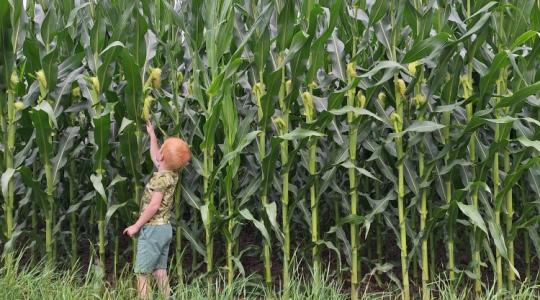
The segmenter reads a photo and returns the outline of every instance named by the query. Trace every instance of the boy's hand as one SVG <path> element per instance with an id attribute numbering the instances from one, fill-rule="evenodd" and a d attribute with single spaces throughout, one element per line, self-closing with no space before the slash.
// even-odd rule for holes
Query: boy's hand
<path id="1" fill-rule="evenodd" d="M 147 132 L 150 137 L 155 137 L 155 133 L 154 128 L 151 122 L 149 120 L 146 124 L 146 126 Z"/>
<path id="2" fill-rule="evenodd" d="M 135 224 L 134 224 L 124 229 L 123 234 L 125 234 L 129 236 L 130 237 L 132 237 L 139 232 L 140 228 L 140 227 Z"/>

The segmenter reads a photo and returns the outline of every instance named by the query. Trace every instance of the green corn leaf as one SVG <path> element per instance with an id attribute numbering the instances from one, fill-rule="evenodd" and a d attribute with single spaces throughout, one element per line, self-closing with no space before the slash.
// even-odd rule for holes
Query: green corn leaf
<path id="1" fill-rule="evenodd" d="M 365 109 L 357 107 L 345 106 L 344 107 L 337 109 L 333 109 L 329 111 L 331 114 L 336 115 L 344 115 L 348 113 L 349 112 L 353 112 L 354 114 L 359 116 L 364 115 L 369 116 L 373 118 L 390 126 L 390 125 L 387 121 L 373 113 Z"/>
<path id="2" fill-rule="evenodd" d="M 439 130 L 445 127 L 444 125 L 436 123 L 432 121 L 416 121 L 404 130 L 406 132 L 421 132 L 419 133 L 431 132 Z"/>
<path id="3" fill-rule="evenodd" d="M 342 226 L 346 224 L 352 224 L 361 225 L 363 224 L 365 219 L 363 216 L 357 215 L 348 215 L 340 219 L 340 221 L 335 225 L 340 226 Z"/>
<path id="4" fill-rule="evenodd" d="M 505 124 L 512 123 L 517 120 L 519 120 L 515 118 L 510 116 L 504 116 L 499 118 L 493 119 L 485 119 L 487 122 L 495 124 Z"/>
<path id="5" fill-rule="evenodd" d="M 113 206 L 108 207 L 105 217 L 105 224 L 109 224 L 110 220 L 115 214 L 117 211 L 128 204 L 127 200 L 126 202 L 121 203 L 112 205 Z"/>
<path id="6" fill-rule="evenodd" d="M 284 140 L 298 140 L 307 138 L 312 137 L 321 137 L 325 136 L 324 134 L 319 132 L 302 128 L 298 127 L 300 128 L 295 128 L 294 130 L 287 133 L 278 137 L 281 139 Z"/>
<path id="7" fill-rule="evenodd" d="M 450 35 L 444 32 L 420 41 L 411 48 L 405 55 L 402 61 L 405 64 L 417 61 L 426 57 L 427 56 L 435 55 L 444 45 L 445 43 L 449 41 Z"/>
<path id="8" fill-rule="evenodd" d="M 199 197 L 196 196 L 191 189 L 187 188 L 183 188 L 182 191 L 182 198 L 186 200 L 190 206 L 196 209 L 198 209 L 202 206 L 202 202 Z"/>
<path id="9" fill-rule="evenodd" d="M 291 1 L 286 1 L 281 9 L 278 14 L 277 20 L 278 24 L 277 43 L 277 47 L 282 51 L 287 48 L 293 48 L 289 46 L 295 34 L 291 33 L 293 32 L 296 19 L 295 10 L 295 3 Z"/>
<path id="10" fill-rule="evenodd" d="M 35 180 L 33 177 L 32 170 L 25 166 L 18 168 L 17 171 L 21 176 L 23 182 L 28 188 L 32 189 L 32 194 L 35 195 L 39 205 L 43 207 L 48 209 L 49 204 L 47 200 L 46 201 L 47 196 L 41 185 L 39 181 Z"/>
<path id="11" fill-rule="evenodd" d="M 359 174 L 363 175 L 372 179 L 379 182 L 383 182 L 380 180 L 367 170 L 363 168 L 355 166 L 350 160 L 345 161 L 340 165 L 347 169 L 355 169 L 357 170 Z"/>
<path id="12" fill-rule="evenodd" d="M 142 86 L 140 70 L 137 64 L 135 59 L 129 52 L 126 48 L 122 48 L 120 56 L 121 56 L 121 61 L 127 84 L 124 91 L 124 99 L 127 113 L 126 117 L 131 120 L 134 120 L 138 127 L 140 116 L 140 110 L 142 107 L 141 102 L 142 104 Z"/>
<path id="13" fill-rule="evenodd" d="M 47 14 L 40 25 L 41 31 L 40 30 L 41 37 L 45 45 L 50 45 L 58 32 L 59 27 L 58 26 L 58 18 L 56 14 L 56 9 L 52 9 L 47 12 Z"/>
<path id="14" fill-rule="evenodd" d="M 189 228 L 186 224 L 182 222 L 181 228 L 182 230 L 183 237 L 185 237 L 190 243 L 193 248 L 197 251 L 198 255 L 200 255 L 204 257 L 206 256 L 206 252 L 204 249 L 204 247 L 201 242 L 197 239 L 196 234 L 196 233 L 189 229 Z"/>
<path id="15" fill-rule="evenodd" d="M 484 13 L 480 18 L 471 28 L 456 41 L 456 43 L 461 42 L 474 34 L 483 28 L 484 26 L 491 17 L 491 13 Z"/>
<path id="16" fill-rule="evenodd" d="M 277 222 L 277 207 L 276 202 L 274 202 L 264 205 L 266 215 L 278 239 L 282 244 L 283 242 L 283 234 Z"/>
<path id="17" fill-rule="evenodd" d="M 134 121 L 124 118 L 123 118 L 119 132 L 120 146 L 120 150 L 123 156 L 123 164 L 126 169 L 130 175 L 135 178 L 139 178 L 140 168 L 140 159 L 139 155 L 137 141 L 135 137 L 135 130 L 136 126 Z"/>
<path id="18" fill-rule="evenodd" d="M 104 114 L 98 117 L 94 118 L 94 123 L 95 129 L 94 134 L 94 138 L 93 142 L 96 147 L 95 164 L 95 170 L 102 170 L 105 159 L 109 151 L 110 122 L 110 116 L 108 113 L 104 113 Z"/>
<path id="19" fill-rule="evenodd" d="M 305 32 L 301 31 L 298 31 L 293 37 L 291 43 L 291 45 L 288 52 L 283 61 L 281 66 L 277 66 L 280 67 L 280 68 L 284 66 L 294 58 L 297 54 L 304 46 L 308 40 L 308 36 Z"/>
<path id="20" fill-rule="evenodd" d="M 488 89 L 490 89 L 494 86 L 495 82 L 499 75 L 501 69 L 509 65 L 508 53 L 504 51 L 499 53 L 494 57 L 490 67 L 489 71 L 486 75 L 481 78 L 480 83 L 480 98 L 487 94 Z"/>
<path id="21" fill-rule="evenodd" d="M 479 212 L 477 208 L 472 205 L 468 205 L 460 202 L 458 202 L 458 206 L 462 213 L 466 215 L 471 221 L 474 225 L 478 227 L 487 235 L 489 234 L 486 226 L 482 217 Z"/>
<path id="22" fill-rule="evenodd" d="M 358 77 L 361 78 L 370 78 L 382 70 L 388 70 L 389 72 L 393 72 L 397 70 L 401 70 L 406 71 L 408 70 L 402 65 L 396 62 L 392 61 L 379 61 L 375 66 L 366 73 L 363 74 Z"/>
<path id="23" fill-rule="evenodd" d="M 372 7 L 371 6 L 371 10 L 369 14 L 369 24 L 370 26 L 374 24 L 375 24 L 387 14 L 388 6 L 388 1 L 380 0 L 376 0 Z"/>
<path id="24" fill-rule="evenodd" d="M 212 216 L 209 216 L 209 206 L 206 204 L 203 205 L 199 207 L 204 226 L 209 226 L 211 221 L 210 221 Z"/>
<path id="25" fill-rule="evenodd" d="M 514 49 L 520 46 L 525 43 L 531 39 L 535 37 L 540 37 L 540 33 L 538 31 L 528 30 L 515 39 L 510 48 L 510 49 Z"/>
<path id="26" fill-rule="evenodd" d="M 508 255 L 506 244 L 504 240 L 504 236 L 502 231 L 500 225 L 497 224 L 490 220 L 490 221 L 487 222 L 489 226 L 489 231 L 497 249 L 503 258 L 507 259 Z"/>
<path id="27" fill-rule="evenodd" d="M 254 217 L 248 209 L 241 209 L 239 213 L 247 220 L 252 222 L 255 226 L 261 233 L 265 239 L 268 243 L 271 243 L 270 236 L 263 222 L 260 221 L 254 218 Z"/>
<path id="28" fill-rule="evenodd" d="M 105 189 L 102 182 L 102 175 L 100 174 L 92 174 L 90 177 L 90 179 L 94 188 L 98 193 L 100 195 L 102 200 L 106 202 L 107 197 L 105 191 Z"/>
<path id="29" fill-rule="evenodd" d="M 51 141 L 52 133 L 52 129 L 50 125 L 50 120 L 49 115 L 46 111 L 41 108 L 44 106 L 32 108 L 31 117 L 36 133 L 36 141 L 39 148 L 39 152 L 41 159 L 44 164 L 50 164 L 50 160 L 52 156 L 52 145 Z"/>
<path id="30" fill-rule="evenodd" d="M 79 133 L 79 127 L 73 127 L 69 127 L 65 129 L 59 143 L 56 156 L 52 159 L 53 171 L 52 176 L 53 174 L 53 183 L 58 184 L 60 175 L 60 171 L 66 164 L 69 153 L 71 150 L 75 141 L 75 139 Z"/>
<path id="31" fill-rule="evenodd" d="M 532 84 L 517 91 L 512 95 L 511 96 L 503 97 L 500 100 L 495 106 L 497 109 L 511 106 L 519 104 L 521 102 L 525 101 L 527 97 L 535 94 L 539 92 L 540 92 L 540 82 L 535 82 L 537 83 Z"/>
<path id="32" fill-rule="evenodd" d="M 535 150 L 540 151 L 540 141 L 535 140 L 533 141 L 529 140 L 527 137 L 523 136 L 520 137 L 516 140 L 521 143 L 523 146 L 528 147 L 534 148 Z"/>
<path id="33" fill-rule="evenodd" d="M 0 181 L 1 181 L 1 191 L 4 198 L 5 199 L 9 198 L 8 197 L 8 185 L 11 180 L 12 180 L 13 176 L 15 173 L 15 169 L 11 168 L 10 168 L 8 169 L 7 169 L 2 173 Z"/>

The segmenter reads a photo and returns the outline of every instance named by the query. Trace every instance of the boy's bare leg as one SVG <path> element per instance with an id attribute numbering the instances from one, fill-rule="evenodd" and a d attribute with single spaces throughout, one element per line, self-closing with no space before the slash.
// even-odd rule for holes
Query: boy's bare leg
<path id="1" fill-rule="evenodd" d="M 168 297 L 169 297 L 171 293 L 171 289 L 170 289 L 168 277 L 166 269 L 156 269 L 153 274 L 155 279 L 156 279 L 159 289 L 163 296 Z"/>
<path id="2" fill-rule="evenodd" d="M 146 275 L 142 274 L 138 274 L 137 277 L 137 282 L 138 292 L 139 298 L 144 299 L 149 299 L 148 286 L 148 279 Z"/>

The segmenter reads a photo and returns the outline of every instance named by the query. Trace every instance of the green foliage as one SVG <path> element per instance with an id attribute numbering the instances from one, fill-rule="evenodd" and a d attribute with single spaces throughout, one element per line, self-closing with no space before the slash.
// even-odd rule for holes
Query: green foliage
<path id="1" fill-rule="evenodd" d="M 535 280 L 530 268 L 539 260 L 540 128 L 538 120 L 540 103 L 540 10 L 538 1 L 486 1 L 366 0 L 328 1 L 238 0 L 134 1 L 0 0 L 0 172 L 1 176 L 0 239 L 4 261 L 9 264 L 23 241 L 28 243 L 33 262 L 45 256 L 59 265 L 76 262 L 87 241 L 99 251 L 90 254 L 100 268 L 115 273 L 133 257 L 135 244 L 120 236 L 121 229 L 134 221 L 145 181 L 153 170 L 144 125 L 147 116 L 156 127 L 159 137 L 180 136 L 190 144 L 194 159 L 183 171 L 176 193 L 174 265 L 178 282 L 194 281 L 193 290 L 178 293 L 187 297 L 204 297 L 204 280 L 219 286 L 224 298 L 235 290 L 238 278 L 258 292 L 283 297 L 342 297 L 341 286 L 326 282 L 324 277 L 349 277 L 351 298 L 362 296 L 363 283 L 391 281 L 399 285 L 404 298 L 409 297 L 409 281 L 422 284 L 422 298 L 436 297 L 435 289 L 451 298 L 468 297 L 468 290 L 451 290 L 473 280 L 475 297 L 518 291 L 519 281 Z M 291 260 L 294 251 L 315 274 L 303 281 L 296 277 Z M 46 272 L 41 279 L 50 282 L 72 284 L 74 279 Z M 494 291 L 482 290 L 483 279 L 493 271 L 497 284 Z M 438 275 L 449 277 L 448 285 L 427 284 Z M 323 265 L 330 265 L 331 274 L 324 274 Z M 283 292 L 269 293 L 277 286 L 283 286 Z M 430 263 L 436 256 L 446 265 Z M 224 283 L 217 275 L 226 270 Z M 30 268 L 25 279 L 36 274 Z"/>

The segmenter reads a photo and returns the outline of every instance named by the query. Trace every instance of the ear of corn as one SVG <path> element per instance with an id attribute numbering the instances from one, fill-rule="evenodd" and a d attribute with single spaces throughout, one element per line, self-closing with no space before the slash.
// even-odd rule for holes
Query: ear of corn
<path id="1" fill-rule="evenodd" d="M 229 286 L 243 272 L 247 257 L 260 257 L 262 278 L 269 291 L 280 284 L 283 298 L 290 298 L 292 248 L 318 279 L 327 263 L 338 278 L 349 275 L 351 298 L 358 299 L 365 274 L 398 272 L 397 268 L 384 269 L 393 261 L 399 261 L 402 298 L 415 297 L 409 278 L 421 284 L 423 300 L 434 296 L 429 282 L 442 275 L 461 285 L 460 275 L 474 283 L 475 296 L 480 297 L 485 275 L 494 272 L 496 290 L 514 290 L 520 281 L 535 278 L 538 243 L 538 138 L 539 55 L 536 29 L 540 19 L 540 3 L 528 0 L 517 6 L 510 2 L 438 1 L 437 5 L 423 0 L 401 1 L 174 1 L 91 1 L 85 6 L 71 1 L 0 1 L 0 136 L 2 199 L 0 213 L 0 240 L 5 262 L 10 263 L 20 241 L 29 241 L 34 262 L 44 256 L 51 262 L 76 264 L 83 239 L 92 241 L 100 267 L 112 259 L 115 271 L 129 260 L 122 251 L 136 253 L 136 240 L 125 250 L 118 232 L 136 217 L 143 186 L 151 169 L 143 123 L 151 120 L 162 136 L 180 136 L 190 144 L 194 160 L 183 171 L 175 196 L 175 273 L 180 283 L 205 269 L 210 283 L 217 272 L 226 271 Z M 385 255 L 386 247 L 394 247 L 400 258 Z M 437 266 L 435 258 L 440 258 L 447 267 Z"/>

